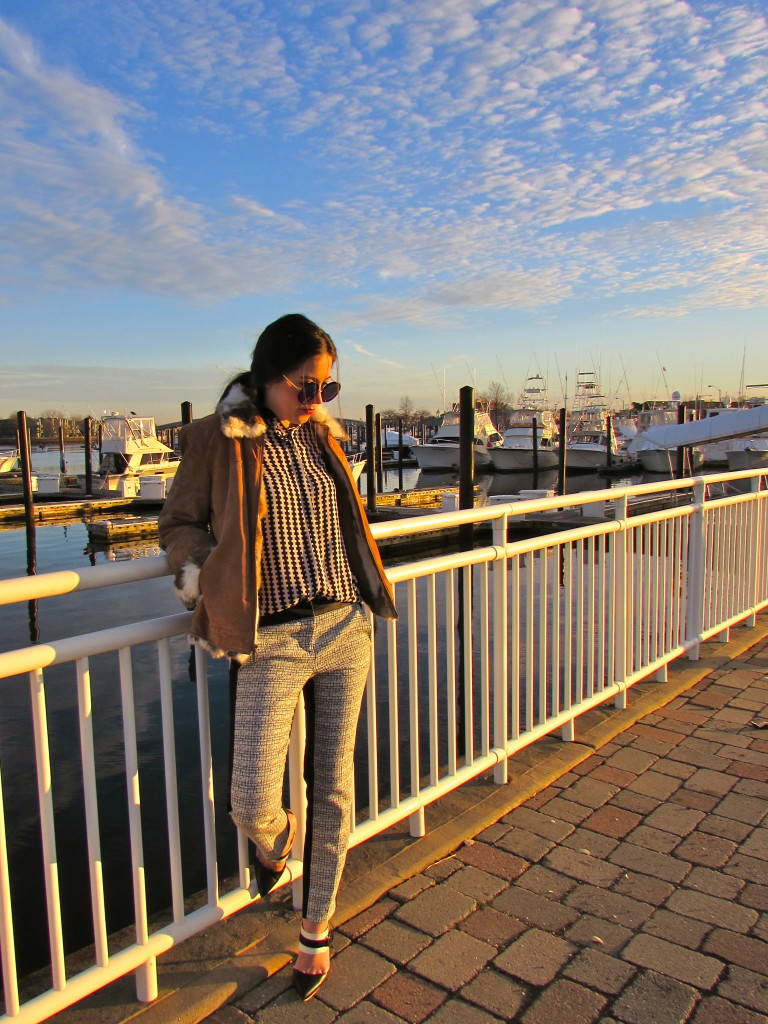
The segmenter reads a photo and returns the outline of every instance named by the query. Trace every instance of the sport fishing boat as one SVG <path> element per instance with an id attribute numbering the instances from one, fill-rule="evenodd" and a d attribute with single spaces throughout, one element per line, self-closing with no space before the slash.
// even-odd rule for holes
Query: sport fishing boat
<path id="1" fill-rule="evenodd" d="M 0 448 L 0 475 L 9 474 L 18 471 L 20 454 L 17 448 Z"/>
<path id="2" fill-rule="evenodd" d="M 500 472 L 530 472 L 534 467 L 534 454 L 539 469 L 555 468 L 558 463 L 557 429 L 554 416 L 551 411 L 532 408 L 521 408 L 512 411 L 508 428 L 503 431 L 503 444 L 488 450 L 494 470 Z M 534 449 L 534 420 L 536 425 L 536 448 Z"/>
<path id="3" fill-rule="evenodd" d="M 417 444 L 412 447 L 412 452 L 421 470 L 458 470 L 460 457 L 460 417 L 458 403 L 451 411 L 444 413 L 440 426 L 433 437 L 422 444 Z M 487 411 L 477 408 L 474 415 L 474 453 L 475 469 L 491 469 L 490 451 L 502 444 L 503 438 L 494 425 Z"/>
<path id="4" fill-rule="evenodd" d="M 102 458 L 98 469 L 99 491 L 126 491 L 128 482 L 140 487 L 142 481 L 153 477 L 166 481 L 166 487 L 175 474 L 180 463 L 180 455 L 157 438 L 155 422 L 153 417 L 114 414 L 102 417 Z"/>

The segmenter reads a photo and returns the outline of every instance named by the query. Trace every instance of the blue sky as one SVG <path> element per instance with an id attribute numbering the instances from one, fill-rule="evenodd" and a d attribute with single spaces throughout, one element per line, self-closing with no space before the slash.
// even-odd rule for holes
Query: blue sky
<path id="1" fill-rule="evenodd" d="M 767 381 L 768 269 L 768 28 L 764 0 L 505 0 L 5 0 L 0 11 L 0 201 L 3 241 L 0 250 L 0 416 L 55 408 L 81 414 L 113 407 L 177 420 L 181 401 L 192 401 L 195 417 L 209 413 L 229 374 L 247 366 L 259 330 L 283 312 L 302 311 L 330 331 L 339 346 L 343 414 L 396 405 L 404 395 L 434 411 L 470 382 L 481 391 L 495 380 L 517 393 L 530 373 L 542 372 L 558 405 L 580 371 L 595 371 L 611 399 L 737 392 L 743 371 L 745 384 Z"/>

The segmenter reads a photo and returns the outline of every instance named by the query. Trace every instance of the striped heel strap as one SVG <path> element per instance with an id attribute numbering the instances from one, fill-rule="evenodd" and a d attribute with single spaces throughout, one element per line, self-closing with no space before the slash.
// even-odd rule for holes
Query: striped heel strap
<path id="1" fill-rule="evenodd" d="M 306 932 L 300 927 L 299 944 L 299 948 L 300 952 L 311 955 L 324 950 L 328 948 L 330 943 L 330 929 L 326 929 L 324 933 L 313 935 Z"/>

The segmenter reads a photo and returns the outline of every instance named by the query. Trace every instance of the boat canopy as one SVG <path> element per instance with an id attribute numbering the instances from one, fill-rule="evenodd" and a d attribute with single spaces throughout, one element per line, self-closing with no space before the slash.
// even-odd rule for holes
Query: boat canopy
<path id="1" fill-rule="evenodd" d="M 768 431 L 768 405 L 760 405 L 744 409 L 724 409 L 703 419 L 680 424 L 670 424 L 649 428 L 635 437 L 627 446 L 629 451 L 640 451 L 650 449 L 670 449 L 683 446 L 698 445 L 734 438 L 748 436 L 758 433 Z"/>

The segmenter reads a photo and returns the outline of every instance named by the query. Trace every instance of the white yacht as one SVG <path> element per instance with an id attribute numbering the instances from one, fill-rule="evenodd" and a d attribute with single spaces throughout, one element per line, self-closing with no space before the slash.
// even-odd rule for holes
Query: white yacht
<path id="1" fill-rule="evenodd" d="M 102 417 L 102 439 L 101 448 L 102 456 L 98 471 L 100 480 L 99 491 L 117 491 L 125 488 L 125 481 L 134 478 L 140 481 L 153 476 L 169 481 L 174 475 L 180 463 L 180 455 L 157 438 L 154 417 L 114 414 Z"/>
<path id="2" fill-rule="evenodd" d="M 533 427 L 534 419 L 536 424 L 536 448 L 535 452 L 538 469 L 555 468 L 558 464 L 557 425 L 552 411 L 533 408 L 522 408 L 512 411 L 508 428 L 502 432 L 503 442 L 501 446 L 489 449 L 489 453 L 494 470 L 502 472 L 532 471 L 534 464 Z"/>
<path id="3" fill-rule="evenodd" d="M 617 443 L 615 435 L 612 430 L 610 438 L 605 427 L 585 427 L 581 425 L 570 434 L 566 447 L 566 466 L 568 471 L 593 471 L 606 468 L 608 464 L 608 454 L 610 446 L 611 465 L 615 467 L 621 466 L 630 467 L 636 460 Z"/>
<path id="4" fill-rule="evenodd" d="M 458 403 L 452 410 L 444 414 L 440 426 L 434 436 L 424 443 L 413 446 L 412 451 L 421 470 L 457 470 L 459 466 L 459 457 L 460 417 Z M 474 460 L 476 469 L 487 469 L 491 467 L 490 451 L 502 443 L 503 438 L 493 424 L 488 413 L 480 409 L 476 409 L 474 419 Z"/>

